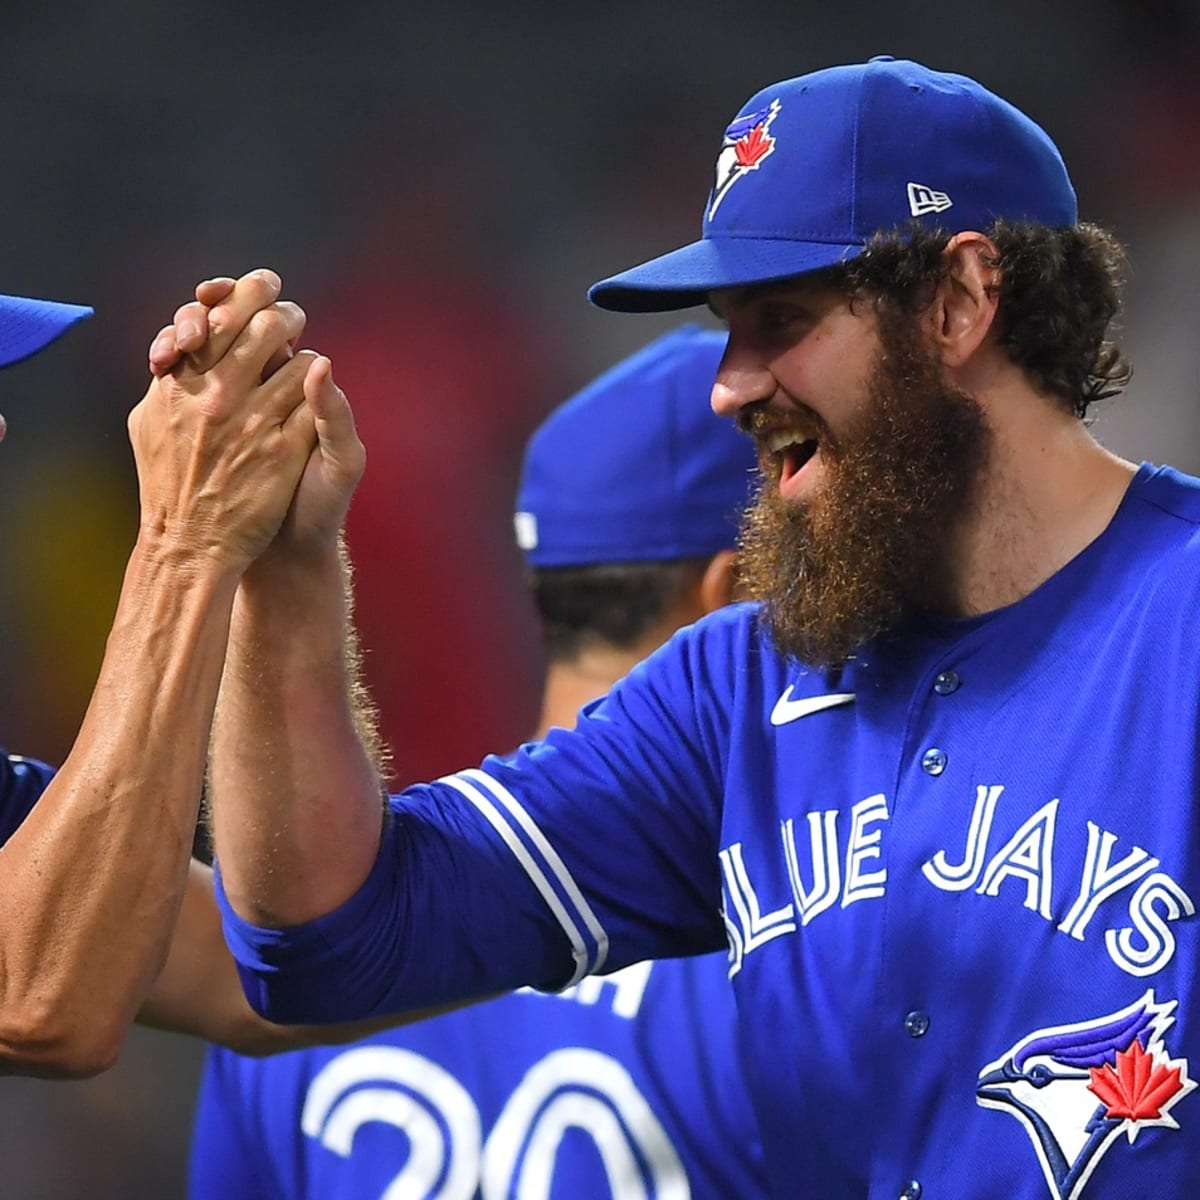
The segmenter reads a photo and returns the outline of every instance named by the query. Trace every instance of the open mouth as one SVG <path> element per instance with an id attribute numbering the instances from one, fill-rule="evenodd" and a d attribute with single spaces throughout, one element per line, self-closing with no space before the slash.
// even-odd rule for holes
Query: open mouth
<path id="1" fill-rule="evenodd" d="M 766 448 L 776 463 L 779 471 L 780 487 L 786 487 L 790 481 L 797 477 L 818 452 L 819 444 L 815 437 L 807 437 L 794 431 L 779 431 L 768 435 L 764 440 Z"/>

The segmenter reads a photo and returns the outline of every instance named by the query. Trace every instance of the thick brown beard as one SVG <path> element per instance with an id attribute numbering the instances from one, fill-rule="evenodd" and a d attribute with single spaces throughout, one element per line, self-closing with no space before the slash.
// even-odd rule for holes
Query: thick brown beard
<path id="1" fill-rule="evenodd" d="M 868 641 L 894 626 L 916 608 L 937 607 L 947 600 L 951 540 L 973 505 L 990 446 L 989 428 L 975 398 L 946 384 L 939 365 L 922 341 L 912 316 L 880 314 L 880 350 L 868 381 L 869 408 L 865 417 L 838 440 L 822 439 L 821 454 L 827 476 L 817 495 L 802 504 L 781 499 L 776 480 L 767 480 L 744 518 L 740 537 L 741 577 L 750 596 L 761 601 L 770 636 L 781 654 L 820 668 L 844 663 Z"/>

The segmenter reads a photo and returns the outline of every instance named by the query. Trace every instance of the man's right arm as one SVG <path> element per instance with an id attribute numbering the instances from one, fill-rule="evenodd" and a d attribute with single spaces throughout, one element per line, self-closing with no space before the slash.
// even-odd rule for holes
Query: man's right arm
<path id="1" fill-rule="evenodd" d="M 554 849 L 529 815 L 513 818 L 505 801 L 482 800 L 474 782 L 442 783 L 385 809 L 380 778 L 356 712 L 356 677 L 347 568 L 339 553 L 339 531 L 365 458 L 346 399 L 326 375 L 314 404 L 318 439 L 282 531 L 239 584 L 212 743 L 209 793 L 225 932 L 252 1006 L 271 1020 L 289 1023 L 339 1021 L 470 999 L 526 983 L 552 987 L 609 962 L 606 938 Z M 552 760 L 569 775 L 578 747 L 552 748 L 522 764 L 513 786 L 529 784 L 560 811 L 543 814 L 567 842 L 604 812 L 617 825 L 606 831 L 615 878 L 597 881 L 602 897 L 649 934 L 622 947 L 625 960 L 722 946 L 712 802 L 697 807 L 696 746 L 687 746 L 691 697 L 684 682 L 674 711 L 640 713 L 618 724 L 610 716 L 594 724 L 603 734 L 585 750 L 613 758 L 586 763 L 582 780 L 541 774 L 539 763 Z M 202 288 L 188 318 L 188 347 L 201 345 L 211 295 Z M 181 349 L 174 331 L 165 330 L 150 357 L 161 371 Z M 665 908 L 645 893 L 665 883 L 676 892 Z M 651 709 L 660 704 L 652 689 L 640 694 Z M 596 846 L 581 845 L 584 872 Z M 681 853 L 680 833 L 699 853 Z M 649 724 L 662 728 L 662 739 L 646 736 Z M 655 812 L 671 814 L 653 831 Z"/>
<path id="2" fill-rule="evenodd" d="M 719 770 L 707 758 L 697 728 L 684 662 L 690 654 L 686 645 L 661 654 L 580 721 L 577 731 L 554 730 L 544 743 L 390 798 L 378 852 L 357 889 L 336 907 L 288 924 L 244 917 L 230 897 L 223 897 L 225 933 L 253 1007 L 276 1022 L 318 1022 L 347 1020 L 458 1000 L 524 985 L 554 988 L 649 957 L 696 953 L 724 947 L 717 854 L 720 816 Z M 247 856 L 240 868 L 263 879 L 287 869 L 278 856 L 259 863 Z M 237 854 L 237 845 L 218 843 L 218 855 Z M 319 847 L 313 847 L 313 869 L 320 872 Z M 256 731 L 243 726 L 237 733 L 251 741 Z M 255 795 L 241 793 L 248 814 Z"/>
<path id="3" fill-rule="evenodd" d="M 0 852 L 0 1071 L 70 1076 L 91 1074 L 111 1064 L 139 1004 L 163 962 L 181 899 L 204 769 L 209 730 L 224 659 L 233 596 L 244 569 L 277 532 L 314 439 L 303 390 L 317 358 L 302 355 L 263 383 L 262 368 L 303 328 L 304 314 L 293 305 L 274 305 L 280 284 L 272 272 L 245 276 L 219 317 L 212 357 L 202 370 L 187 362 L 172 376 L 155 380 L 128 422 L 139 475 L 141 520 L 97 682 L 75 745 L 37 804 Z"/>

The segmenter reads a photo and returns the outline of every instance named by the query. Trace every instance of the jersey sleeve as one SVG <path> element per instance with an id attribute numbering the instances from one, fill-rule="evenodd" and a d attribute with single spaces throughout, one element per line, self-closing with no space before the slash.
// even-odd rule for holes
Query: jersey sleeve
<path id="1" fill-rule="evenodd" d="M 273 1200 L 279 1190 L 269 1185 L 267 1172 L 262 1169 L 259 1159 L 265 1148 L 265 1140 L 249 1134 L 257 1118 L 247 1121 L 250 1115 L 239 1077 L 239 1059 L 230 1052 L 217 1047 L 209 1047 L 197 1099 L 188 1172 L 188 1200 Z"/>
<path id="2" fill-rule="evenodd" d="M 27 816 L 55 774 L 55 770 L 45 763 L 0 751 L 0 845 L 5 844 Z"/>
<path id="3" fill-rule="evenodd" d="M 575 731 L 558 730 L 513 754 L 392 797 L 380 855 L 362 889 L 341 908 L 308 924 L 281 930 L 260 929 L 237 918 L 218 887 L 227 936 L 251 1004 L 271 1021 L 291 1022 L 343 1020 L 479 996 L 528 984 L 549 990 L 646 958 L 698 953 L 724 946 L 716 852 L 720 819 L 720 730 L 727 727 L 728 684 L 718 678 L 729 655 L 716 652 L 701 627 L 692 627 L 645 662 L 603 700 L 583 710 Z"/>

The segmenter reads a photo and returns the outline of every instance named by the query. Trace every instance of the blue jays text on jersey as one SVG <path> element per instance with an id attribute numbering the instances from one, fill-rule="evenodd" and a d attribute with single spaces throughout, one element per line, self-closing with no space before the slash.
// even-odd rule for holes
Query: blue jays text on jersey
<path id="1" fill-rule="evenodd" d="M 1055 1200 L 1151 1194 L 1200 1195 L 1200 1106 L 1192 1076 L 1200 1049 L 1196 902 L 1200 894 L 1200 636 L 1200 481 L 1144 465 L 1106 532 L 1020 603 L 968 621 L 917 619 L 875 641 L 840 672 L 805 671 L 774 653 L 752 607 L 727 611 L 684 631 L 581 718 L 579 729 L 394 799 L 383 852 L 359 894 L 340 910 L 297 930 L 257 931 L 226 912 L 226 929 L 253 1003 L 280 1019 L 348 1017 L 525 983 L 551 989 L 639 959 L 728 947 L 746 1067 L 774 1189 L 781 1195 Z"/>
<path id="2" fill-rule="evenodd" d="M 559 997 L 524 991 L 412 1026 L 383 1032 L 350 1047 L 325 1047 L 254 1060 L 217 1047 L 210 1049 L 195 1123 L 189 1193 L 193 1200 L 371 1200 L 402 1196 L 420 1200 L 496 1200 L 532 1196 L 568 1200 L 749 1200 L 767 1195 L 761 1149 L 737 1053 L 735 1013 L 722 954 L 635 965 L 607 977 L 591 976 Z"/>

